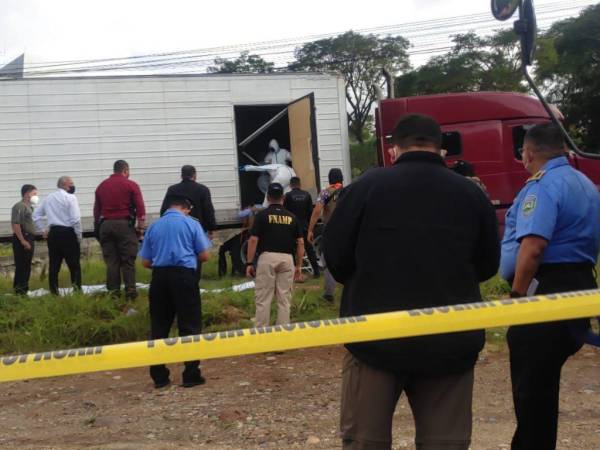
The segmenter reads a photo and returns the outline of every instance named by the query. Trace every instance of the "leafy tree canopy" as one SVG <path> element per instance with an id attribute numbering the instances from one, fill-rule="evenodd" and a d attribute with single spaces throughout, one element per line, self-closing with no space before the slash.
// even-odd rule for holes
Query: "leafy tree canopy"
<path id="1" fill-rule="evenodd" d="M 376 90 L 374 85 L 382 86 L 384 82 L 382 68 L 386 67 L 389 71 L 395 74 L 408 70 L 410 66 L 408 52 L 409 43 L 405 38 L 398 36 L 379 37 L 375 35 L 363 35 L 349 31 L 341 35 L 331 38 L 323 39 L 307 43 L 295 50 L 296 62 L 290 64 L 289 69 L 296 71 L 335 71 L 341 73 L 345 81 L 350 132 L 358 142 L 363 142 L 363 131 L 371 113 L 372 108 L 376 100 Z"/>
<path id="2" fill-rule="evenodd" d="M 536 74 L 538 81 L 543 83 L 544 89 L 548 94 L 549 100 L 559 106 L 565 117 L 566 123 L 576 139 L 586 150 L 600 150 L 600 3 L 589 7 L 578 16 L 555 23 L 542 37 L 538 43 Z"/>
<path id="3" fill-rule="evenodd" d="M 272 62 L 268 62 L 258 55 L 251 54 L 247 51 L 241 53 L 239 57 L 234 60 L 230 60 L 222 58 L 216 58 L 214 61 L 215 66 L 209 67 L 207 72 L 214 73 L 269 73 L 274 71 L 274 65 Z"/>
<path id="4" fill-rule="evenodd" d="M 454 47 L 446 54 L 432 58 L 429 62 L 415 70 L 396 78 L 396 97 L 454 92 L 487 91 L 526 91 L 519 69 L 520 65 L 518 38 L 512 30 L 503 30 L 489 37 L 480 37 L 473 33 L 460 34 L 453 37 Z"/>

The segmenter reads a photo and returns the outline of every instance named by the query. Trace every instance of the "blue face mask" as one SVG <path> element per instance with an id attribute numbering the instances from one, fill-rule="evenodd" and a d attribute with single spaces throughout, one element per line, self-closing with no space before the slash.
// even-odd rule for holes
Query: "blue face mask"
<path id="1" fill-rule="evenodd" d="M 76 185 L 73 185 L 69 187 L 67 191 L 70 194 L 74 194 L 76 189 L 75 186 Z"/>

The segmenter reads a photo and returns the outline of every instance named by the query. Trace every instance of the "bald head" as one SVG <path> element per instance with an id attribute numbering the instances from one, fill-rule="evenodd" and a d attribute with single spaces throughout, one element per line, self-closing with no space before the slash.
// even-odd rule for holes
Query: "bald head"
<path id="1" fill-rule="evenodd" d="M 67 176 L 61 176 L 58 180 L 57 184 L 57 188 L 65 190 L 68 193 L 72 194 L 75 192 L 75 188 L 74 183 L 71 177 Z"/>
<path id="2" fill-rule="evenodd" d="M 72 183 L 72 181 L 71 177 L 67 176 L 62 176 L 58 179 L 57 183 L 57 187 L 63 189 L 67 190 L 68 188 Z"/>

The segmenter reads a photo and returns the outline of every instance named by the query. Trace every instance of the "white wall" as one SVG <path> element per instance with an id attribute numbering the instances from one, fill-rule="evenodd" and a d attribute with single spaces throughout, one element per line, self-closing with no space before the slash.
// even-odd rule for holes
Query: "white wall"
<path id="1" fill-rule="evenodd" d="M 99 182 L 111 173 L 115 159 L 127 159 L 131 168 L 131 178 L 140 184 L 149 214 L 158 213 L 166 187 L 179 181 L 179 168 L 186 163 L 197 167 L 199 180 L 211 189 L 214 204 L 221 219 L 230 218 L 239 207 L 238 180 L 233 105 L 287 103 L 314 91 L 315 97 L 322 186 L 326 184 L 328 170 L 333 167 L 342 167 L 348 180 L 350 175 L 347 128 L 343 82 L 338 76 L 318 74 L 278 74 L 274 75 L 239 75 L 127 77 L 13 80 L 0 82 L 0 223 L 9 220 L 11 206 L 18 200 L 20 185 L 33 182 L 39 189 L 42 197 L 53 190 L 59 175 L 70 175 L 74 179 L 83 215 L 89 217 L 92 213 L 94 191 Z"/>

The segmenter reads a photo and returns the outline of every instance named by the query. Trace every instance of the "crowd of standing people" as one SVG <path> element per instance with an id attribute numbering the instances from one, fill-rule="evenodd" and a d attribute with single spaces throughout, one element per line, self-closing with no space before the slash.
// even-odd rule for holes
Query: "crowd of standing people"
<path id="1" fill-rule="evenodd" d="M 329 185 L 320 192 L 313 209 L 311 194 L 301 189 L 301 180 L 293 176 L 288 194 L 280 183 L 271 181 L 266 190 L 267 207 L 257 212 L 249 229 L 246 275 L 255 279 L 256 326 L 269 326 L 272 297 L 277 299 L 277 324 L 289 323 L 293 283 L 302 279 L 301 269 L 305 251 L 318 278 L 320 267 L 312 245 L 318 220 L 325 226 L 321 244 L 325 261 L 325 299 L 332 302 L 337 282 L 343 285 L 340 309 L 341 317 L 482 301 L 479 284 L 499 272 L 510 285 L 512 297 L 596 288 L 595 267 L 600 249 L 600 194 L 592 182 L 569 164 L 561 131 L 552 124 L 536 124 L 525 135 L 522 157 L 524 167 L 531 175 L 507 214 L 504 238 L 500 243 L 496 213 L 480 181 L 448 169 L 443 157 L 441 127 L 432 117 L 410 114 L 399 121 L 393 132 L 392 167 L 373 169 L 345 187 L 341 170 L 333 168 L 328 175 Z M 417 448 L 467 450 L 471 441 L 474 369 L 486 338 L 482 330 L 410 338 L 349 344 L 343 361 L 340 429 L 344 449 L 390 449 L 392 440 L 392 418 L 400 395 L 406 393 L 415 420 Z M 182 167 L 182 183 L 169 187 L 161 209 L 161 217 L 147 229 L 140 254 L 144 266 L 153 270 L 149 294 L 152 339 L 166 338 L 176 317 L 180 336 L 201 333 L 201 315 L 199 283 L 202 262 L 207 261 L 211 234 L 216 227 L 209 189 L 197 183 L 193 166 Z M 514 450 L 550 450 L 556 447 L 561 369 L 568 358 L 580 349 L 590 320 L 571 320 L 540 324 L 512 326 L 508 332 L 512 389 L 517 426 L 511 445 Z M 64 258 L 70 271 L 72 286 L 81 288 L 80 249 L 81 219 L 72 178 L 60 177 L 57 190 L 32 210 L 38 199 L 35 185 L 22 186 L 22 200 L 12 210 L 16 272 L 14 292 L 26 294 L 36 231 L 47 235 L 50 262 L 49 279 L 51 293 L 58 293 L 58 272 Z M 139 186 L 129 178 L 129 165 L 124 161 L 116 161 L 113 174 L 97 187 L 94 214 L 107 271 L 107 289 L 117 297 L 123 279 L 126 299 L 135 299 L 135 263 L 140 235 L 145 227 L 145 208 Z M 185 362 L 182 385 L 189 387 L 205 383 L 197 361 Z M 149 370 L 157 389 L 170 384 L 169 369 L 162 364 Z"/>

